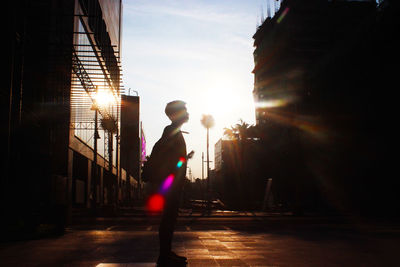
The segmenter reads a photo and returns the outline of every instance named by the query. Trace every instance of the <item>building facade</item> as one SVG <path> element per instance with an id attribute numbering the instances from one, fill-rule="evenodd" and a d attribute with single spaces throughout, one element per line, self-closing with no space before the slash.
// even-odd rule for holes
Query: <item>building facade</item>
<path id="1" fill-rule="evenodd" d="M 146 144 L 144 135 L 140 123 L 139 115 L 140 113 L 140 100 L 139 96 L 122 95 L 121 104 L 121 132 L 120 136 L 121 154 L 121 188 L 120 186 L 121 194 L 120 198 L 122 202 L 128 203 L 134 199 L 138 199 L 140 196 L 140 191 L 141 185 L 140 176 L 141 166 L 146 156 Z"/>
<path id="2" fill-rule="evenodd" d="M 276 14 L 272 17 L 267 18 L 257 30 L 254 36 L 254 98 L 256 109 L 256 121 L 265 151 L 265 158 L 275 163 L 264 162 L 273 177 L 274 199 L 283 203 L 300 212 L 305 208 L 316 210 L 335 210 L 341 212 L 376 212 L 385 210 L 383 203 L 394 203 L 396 197 L 392 189 L 396 182 L 387 175 L 385 160 L 391 160 L 378 155 L 384 155 L 389 143 L 383 136 L 390 135 L 389 131 L 379 131 L 372 126 L 390 122 L 384 114 L 391 114 L 388 110 L 391 105 L 378 105 L 373 109 L 369 108 L 371 103 L 383 97 L 377 92 L 377 88 L 391 91 L 387 81 L 393 80 L 392 62 L 390 54 L 398 54 L 393 36 L 395 27 L 398 23 L 394 16 L 395 4 L 391 1 L 380 1 L 378 6 L 376 1 L 298 1 L 284 0 Z M 378 178 L 381 182 L 375 183 Z"/>
<path id="3" fill-rule="evenodd" d="M 123 90 L 121 83 L 121 54 L 122 0 L 52 0 L 30 1 L 18 0 L 10 6 L 11 22 L 8 32 L 9 53 L 6 58 L 8 66 L 7 74 L 10 79 L 5 80 L 5 89 L 2 95 L 2 114 L 6 128 L 1 134 L 6 150 L 6 159 L 4 163 L 6 174 L 2 179 L 3 208 L 10 214 L 20 217 L 36 214 L 25 225 L 34 225 L 45 219 L 65 222 L 73 209 L 97 208 L 104 206 L 115 206 L 117 202 L 121 176 L 120 144 L 119 140 L 121 124 L 121 97 Z"/>

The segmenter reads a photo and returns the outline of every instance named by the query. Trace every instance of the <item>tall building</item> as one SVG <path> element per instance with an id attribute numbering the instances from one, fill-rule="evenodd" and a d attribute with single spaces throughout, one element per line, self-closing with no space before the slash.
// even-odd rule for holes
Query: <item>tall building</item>
<path id="1" fill-rule="evenodd" d="M 394 79 L 392 54 L 398 54 L 394 33 L 398 21 L 395 17 L 394 1 L 373 1 L 333 1 L 311 0 L 306 1 L 284 0 L 276 14 L 263 22 L 254 35 L 254 89 L 253 93 L 256 109 L 256 123 L 260 131 L 267 159 L 274 160 L 274 164 L 264 163 L 269 172 L 272 168 L 274 194 L 274 199 L 279 200 L 300 211 L 302 206 L 314 209 L 331 209 L 342 211 L 374 212 L 388 210 L 383 203 L 395 203 L 394 181 L 388 173 L 385 162 L 391 160 L 385 156 L 392 139 L 385 138 L 391 134 L 377 125 L 391 125 L 391 104 L 383 104 L 385 97 L 381 90 L 388 92 L 392 90 L 388 82 Z M 373 109 L 370 103 L 376 103 Z"/>
<path id="2" fill-rule="evenodd" d="M 145 158 L 145 141 L 141 126 L 139 117 L 140 105 L 140 100 L 139 96 L 122 95 L 121 104 L 121 128 L 120 141 L 121 149 L 120 153 L 121 157 L 121 187 L 122 199 L 126 202 L 139 197 L 139 193 L 138 191 L 140 182 L 141 182 L 139 177 L 142 163 L 144 161 L 143 156 L 143 152 Z"/>
<path id="3" fill-rule="evenodd" d="M 266 121 L 272 122 L 281 119 L 280 112 L 286 112 L 286 124 L 296 123 L 295 117 L 299 110 L 301 104 L 314 93 L 304 88 L 304 80 L 319 66 L 315 63 L 326 64 L 329 59 L 329 55 L 347 46 L 350 47 L 359 34 L 371 27 L 376 10 L 374 1 L 331 1 L 317 0 L 299 1 L 283 0 L 280 7 L 273 17 L 267 17 L 259 27 L 253 37 L 255 50 L 254 51 L 254 89 L 253 94 L 256 106 L 256 125 L 265 125 Z"/>
<path id="4" fill-rule="evenodd" d="M 230 208 L 239 208 L 240 202 L 243 200 L 238 198 L 238 192 L 242 193 L 243 188 L 241 179 L 240 174 L 241 171 L 240 166 L 239 149 L 237 140 L 227 140 L 219 139 L 215 145 L 214 156 L 214 174 L 212 182 L 212 189 L 221 200 Z"/>
<path id="5" fill-rule="evenodd" d="M 18 0 L 12 2 L 9 12 L 12 18 L 8 30 L 8 52 L 6 58 L 8 79 L 3 81 L 2 106 L 2 118 L 6 126 L 1 135 L 6 152 L 6 159 L 3 167 L 6 172 L 1 181 L 2 208 L 15 220 L 27 220 L 26 225 L 34 225 L 45 219 L 63 221 L 67 218 L 73 208 L 92 208 L 116 204 L 118 200 L 118 188 L 121 175 L 119 134 L 121 125 L 120 103 L 123 90 L 121 83 L 121 56 L 122 0 L 44 0 L 36 1 Z"/>

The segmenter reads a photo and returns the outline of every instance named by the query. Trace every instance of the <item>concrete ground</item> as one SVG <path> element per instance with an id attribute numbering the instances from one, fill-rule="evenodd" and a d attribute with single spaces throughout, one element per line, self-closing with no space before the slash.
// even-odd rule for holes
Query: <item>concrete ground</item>
<path id="1" fill-rule="evenodd" d="M 262 216 L 255 214 L 242 214 L 242 216 L 185 216 L 179 219 L 173 243 L 174 251 L 188 258 L 188 266 L 400 266 L 398 260 L 400 249 L 400 227 L 392 223 L 364 223 L 357 221 L 328 218 L 280 216 Z M 157 218 L 127 216 L 116 218 L 80 219 L 62 236 L 33 240 L 4 243 L 0 243 L 0 266 L 136 266 L 140 267 L 155 266 L 158 250 Z"/>

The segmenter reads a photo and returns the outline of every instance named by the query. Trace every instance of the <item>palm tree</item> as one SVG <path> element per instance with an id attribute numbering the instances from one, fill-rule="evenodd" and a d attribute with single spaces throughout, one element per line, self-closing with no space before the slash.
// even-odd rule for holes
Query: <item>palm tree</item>
<path id="1" fill-rule="evenodd" d="M 253 126 L 240 119 L 238 123 L 233 126 L 232 126 L 229 128 L 224 128 L 224 135 L 230 139 L 234 140 L 238 140 L 242 141 L 247 139 L 247 138 L 251 137 L 252 134 L 251 133 Z"/>
<path id="2" fill-rule="evenodd" d="M 214 118 L 213 119 L 212 115 L 207 115 L 203 114 L 201 120 L 201 122 L 204 127 L 208 129 L 213 127 L 215 123 Z"/>
<path id="3" fill-rule="evenodd" d="M 234 128 L 235 127 L 227 128 L 225 126 L 224 130 L 223 135 L 229 139 L 231 140 L 235 140 L 239 139 L 239 137 Z"/>
<path id="4" fill-rule="evenodd" d="M 211 205 L 210 192 L 210 185 L 209 166 L 209 129 L 214 126 L 215 122 L 213 117 L 211 116 L 213 115 L 204 115 L 203 113 L 201 120 L 202 125 L 207 129 L 207 195 L 208 203 L 207 207 L 209 214 L 210 212 Z"/>
<path id="5" fill-rule="evenodd" d="M 100 124 L 103 129 L 104 129 L 108 136 L 108 160 L 109 172 L 112 176 L 113 164 L 113 135 L 117 133 L 118 133 L 118 121 L 117 119 L 114 115 L 108 114 L 105 116 L 100 120 L 101 124 Z M 117 204 L 118 194 L 118 188 L 117 179 L 113 179 L 113 189 L 112 194 L 114 203 L 112 204 L 116 205 Z M 97 141 L 96 139 L 95 142 Z"/>
<path id="6" fill-rule="evenodd" d="M 237 123 L 236 126 L 239 136 L 239 139 L 242 140 L 246 140 L 248 137 L 248 130 L 250 126 L 251 125 L 247 123 L 241 119 L 240 118 L 240 123 Z"/>
<path id="7" fill-rule="evenodd" d="M 108 136 L 108 147 L 109 165 L 109 169 L 111 173 L 112 171 L 112 167 L 113 161 L 112 157 L 113 145 L 113 135 L 118 132 L 118 122 L 115 116 L 111 115 L 109 115 L 104 117 L 100 120 L 101 124 L 101 127 L 107 132 Z"/>

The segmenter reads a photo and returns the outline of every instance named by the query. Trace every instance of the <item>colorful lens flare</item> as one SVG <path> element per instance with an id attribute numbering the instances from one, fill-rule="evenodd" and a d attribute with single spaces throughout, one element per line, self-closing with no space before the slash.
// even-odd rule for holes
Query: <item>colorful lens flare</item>
<path id="1" fill-rule="evenodd" d="M 186 161 L 185 158 L 180 158 L 179 162 L 177 164 L 177 168 L 183 167 L 182 166 L 185 161 Z"/>
<path id="2" fill-rule="evenodd" d="M 160 194 L 155 194 L 151 196 L 150 197 L 147 202 L 147 209 L 151 212 L 159 212 L 163 210 L 165 201 L 164 197 Z"/>
<path id="3" fill-rule="evenodd" d="M 165 179 L 164 183 L 163 183 L 160 191 L 162 192 L 160 193 L 165 193 L 171 186 L 174 180 L 175 176 L 172 174 L 170 175 Z"/>
<path id="4" fill-rule="evenodd" d="M 161 186 L 159 192 L 150 196 L 147 202 L 147 207 L 148 211 L 153 212 L 160 212 L 164 209 L 165 199 L 163 195 L 165 195 L 168 190 L 169 190 L 173 183 L 175 176 L 174 174 L 170 174 L 164 181 Z M 181 168 L 186 160 L 186 159 L 182 157 L 177 164 L 177 168 Z"/>

